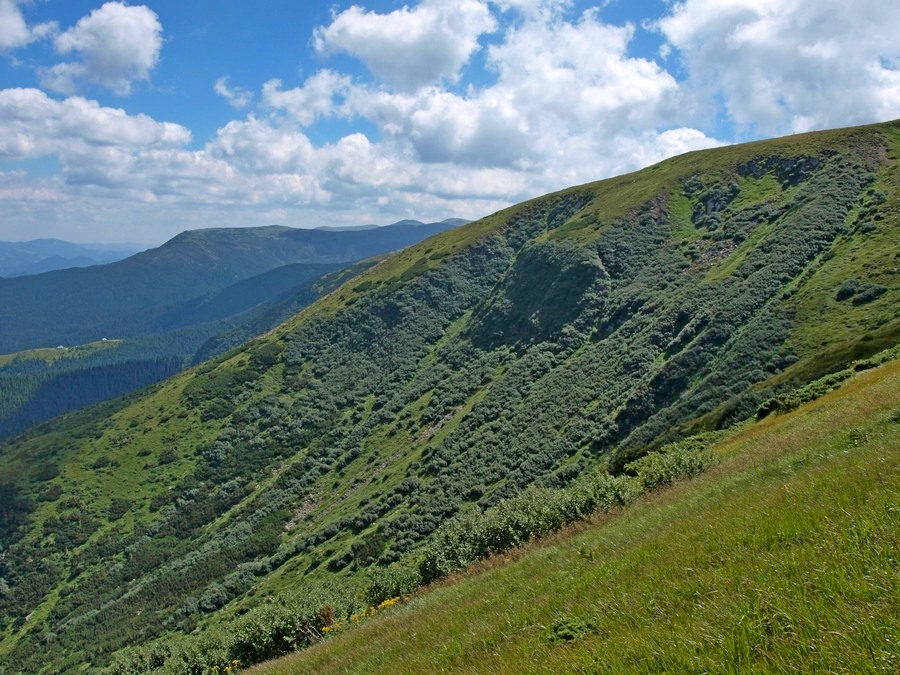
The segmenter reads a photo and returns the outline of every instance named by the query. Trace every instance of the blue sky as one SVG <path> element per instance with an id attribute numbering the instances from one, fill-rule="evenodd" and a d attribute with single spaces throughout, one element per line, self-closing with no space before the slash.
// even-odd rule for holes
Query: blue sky
<path id="1" fill-rule="evenodd" d="M 556 189 L 634 170 L 681 152 L 764 137 L 900 117 L 900 7 L 884 0 L 720 0 L 579 2 L 564 0 L 429 0 L 316 3 L 296 0 L 111 2 L 0 0 L 0 241 L 52 236 L 77 241 L 161 243 L 185 228 L 279 224 L 302 227 L 388 223 L 404 218 L 480 217 L 504 206 Z"/>

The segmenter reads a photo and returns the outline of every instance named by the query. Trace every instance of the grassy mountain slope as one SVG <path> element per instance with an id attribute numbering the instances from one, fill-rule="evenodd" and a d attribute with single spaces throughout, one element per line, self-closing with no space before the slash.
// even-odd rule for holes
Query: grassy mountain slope
<path id="1" fill-rule="evenodd" d="M 338 585 L 348 593 L 366 585 L 372 570 L 416 553 L 434 530 L 454 514 L 486 509 L 532 485 L 561 486 L 605 466 L 615 470 L 645 450 L 697 429 L 722 427 L 753 414 L 763 401 L 898 342 L 897 236 L 900 214 L 900 124 L 891 123 L 692 153 L 630 175 L 570 189 L 525 203 L 411 246 L 352 279 L 266 336 L 134 397 L 95 409 L 5 443 L 0 456 L 5 498 L 1 659 L 13 670 L 67 670 L 87 662 L 103 666 L 117 649 L 182 632 L 218 628 L 270 596 Z"/>
<path id="2" fill-rule="evenodd" d="M 298 655 L 251 670 L 255 673 L 351 672 L 895 672 L 900 666 L 900 623 L 895 611 L 900 601 L 896 500 L 900 484 L 900 363 L 895 361 L 796 411 L 741 428 L 713 447 L 719 463 L 703 476 L 643 499 L 625 509 L 503 559 L 492 559 L 475 571 L 423 594 L 409 602 Z"/>

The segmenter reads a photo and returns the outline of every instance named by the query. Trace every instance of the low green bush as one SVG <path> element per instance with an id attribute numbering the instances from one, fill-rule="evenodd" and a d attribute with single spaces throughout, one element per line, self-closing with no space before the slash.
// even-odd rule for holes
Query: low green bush
<path id="1" fill-rule="evenodd" d="M 103 671 L 109 675 L 129 675 L 153 671 L 175 675 L 202 675 L 212 672 L 224 673 L 226 668 L 233 670 L 275 658 L 306 647 L 322 638 L 324 628 L 331 625 L 337 617 L 348 617 L 357 606 L 352 596 L 336 588 L 322 588 L 301 597 L 262 604 L 221 629 L 167 643 L 164 649 L 158 645 L 122 651 L 117 654 L 111 666 Z"/>
<path id="2" fill-rule="evenodd" d="M 423 582 L 432 581 L 487 557 L 510 549 L 537 537 L 544 536 L 572 522 L 632 500 L 640 490 L 636 480 L 628 476 L 616 477 L 603 473 L 591 476 L 567 488 L 557 489 L 531 487 L 518 496 L 501 502 L 483 513 L 471 512 L 456 516 L 438 529 L 425 549 L 419 563 L 419 573 Z"/>
<path id="3" fill-rule="evenodd" d="M 633 501 L 643 491 L 652 490 L 695 475 L 710 467 L 715 459 L 708 448 L 712 435 L 706 434 L 667 446 L 626 465 L 626 473 L 618 476 L 602 473 L 593 474 L 565 488 L 551 489 L 531 486 L 518 496 L 503 501 L 483 512 L 469 512 L 456 516 L 437 529 L 419 558 L 418 573 L 422 583 L 428 583 L 494 554 L 500 553 L 557 530 L 573 522 Z"/>
<path id="4" fill-rule="evenodd" d="M 385 601 L 412 593 L 422 582 L 419 570 L 413 565 L 401 563 L 396 563 L 385 567 L 376 568 L 365 592 L 366 601 L 369 606 L 376 606 Z"/>
<path id="5" fill-rule="evenodd" d="M 706 470 L 714 461 L 712 452 L 690 439 L 682 443 L 676 443 L 666 447 L 662 451 L 651 453 L 625 466 L 626 472 L 635 474 L 644 490 L 654 490 L 691 477 Z"/>
<path id="6" fill-rule="evenodd" d="M 900 345 L 879 352 L 870 358 L 854 361 L 849 367 L 818 379 L 806 385 L 777 395 L 765 401 L 758 407 L 756 415 L 757 419 L 762 419 L 771 414 L 782 414 L 795 409 L 803 404 L 816 399 L 822 396 L 836 388 L 855 373 L 875 367 L 892 359 L 900 357 Z"/>

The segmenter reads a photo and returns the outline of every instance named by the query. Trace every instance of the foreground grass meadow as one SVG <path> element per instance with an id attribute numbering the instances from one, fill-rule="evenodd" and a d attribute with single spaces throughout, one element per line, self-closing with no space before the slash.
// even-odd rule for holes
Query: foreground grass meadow
<path id="1" fill-rule="evenodd" d="M 626 508 L 484 564 L 444 582 L 355 628 L 334 634 L 311 649 L 252 669 L 252 673 L 357 672 L 816 672 L 900 672 L 900 361 L 857 375 L 839 389 L 795 411 L 744 426 L 717 445 L 718 464 L 702 476 L 651 495 Z"/>

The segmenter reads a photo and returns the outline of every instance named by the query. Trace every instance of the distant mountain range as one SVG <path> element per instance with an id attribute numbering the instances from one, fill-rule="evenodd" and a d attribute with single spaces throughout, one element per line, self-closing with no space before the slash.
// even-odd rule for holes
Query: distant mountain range
<path id="1" fill-rule="evenodd" d="M 375 229 L 381 226 L 373 224 L 356 226 L 322 226 L 314 229 L 321 231 L 328 231 L 332 232 L 345 231 L 359 231 Z M 456 227 L 468 223 L 468 220 L 456 218 L 450 218 L 440 222 Z M 418 226 L 424 224 L 419 221 L 407 219 L 394 224 L 395 226 L 402 225 Z"/>
<path id="2" fill-rule="evenodd" d="M 62 413 L 120 395 L 173 374 L 185 366 L 213 356 L 274 327 L 344 281 L 375 263 L 377 257 L 464 222 L 456 219 L 433 223 L 406 221 L 373 229 L 329 231 L 273 227 L 199 230 L 182 233 L 162 246 L 110 264 L 0 280 L 0 345 L 0 365 L 0 438 Z"/>
<path id="3" fill-rule="evenodd" d="M 392 225 L 357 231 L 328 231 L 275 226 L 251 228 L 217 228 L 183 232 L 161 246 L 106 265 L 61 270 L 0 280 L 0 325 L 5 326 L 0 338 L 0 354 L 38 347 L 80 344 L 106 337 L 126 338 L 185 326 L 184 312 L 191 312 L 231 285 L 282 266 L 298 264 L 328 265 L 319 274 L 353 262 L 393 251 L 460 224 L 457 219 L 428 224 L 406 220 Z"/>
<path id="4" fill-rule="evenodd" d="M 130 256 L 147 248 L 138 244 L 78 244 L 56 239 L 37 239 L 23 242 L 0 242 L 0 277 L 9 278 L 68 268 L 83 267 L 114 262 Z"/>

